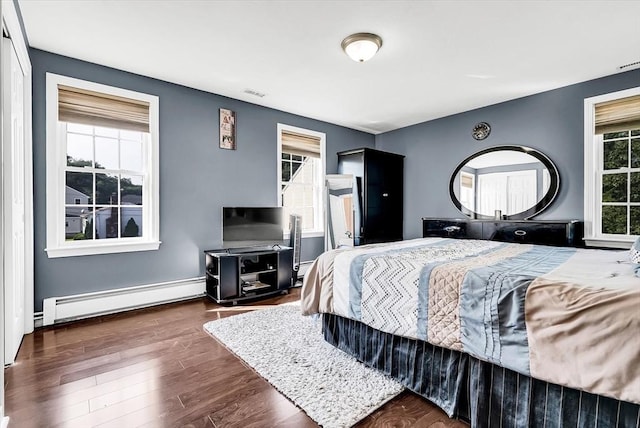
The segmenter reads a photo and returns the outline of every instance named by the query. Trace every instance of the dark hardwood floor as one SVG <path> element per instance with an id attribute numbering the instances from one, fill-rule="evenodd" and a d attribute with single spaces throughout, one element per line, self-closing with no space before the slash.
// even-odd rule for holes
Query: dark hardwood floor
<path id="1" fill-rule="evenodd" d="M 222 307 L 204 298 L 71 323 L 51 328 L 40 329 L 25 337 L 15 364 L 5 369 L 5 395 L 6 413 L 10 418 L 10 427 L 114 427 L 121 428 L 144 427 L 283 427 L 300 428 L 317 426 L 306 414 L 289 401 L 239 359 L 203 331 L 202 325 L 207 321 L 229 316 L 245 311 L 299 299 L 299 289 L 293 289 L 289 295 L 256 302 L 250 307 Z M 467 427 L 464 423 L 449 419 L 439 408 L 411 393 L 405 392 L 359 423 L 357 427 Z"/>

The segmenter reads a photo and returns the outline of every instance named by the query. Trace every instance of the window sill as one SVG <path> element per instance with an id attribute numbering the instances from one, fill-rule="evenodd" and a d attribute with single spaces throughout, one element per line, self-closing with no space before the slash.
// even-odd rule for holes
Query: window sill
<path id="1" fill-rule="evenodd" d="M 609 238 L 597 237 L 592 237 L 590 238 L 584 238 L 585 243 L 587 247 L 602 247 L 624 249 L 630 249 L 631 245 L 632 245 L 636 238 L 632 237 Z"/>
<path id="2" fill-rule="evenodd" d="M 56 258 L 80 256 L 104 254 L 123 253 L 132 252 L 157 250 L 162 242 L 159 241 L 146 241 L 144 242 L 120 242 L 111 244 L 89 245 L 71 245 L 45 249 L 49 258 Z"/>

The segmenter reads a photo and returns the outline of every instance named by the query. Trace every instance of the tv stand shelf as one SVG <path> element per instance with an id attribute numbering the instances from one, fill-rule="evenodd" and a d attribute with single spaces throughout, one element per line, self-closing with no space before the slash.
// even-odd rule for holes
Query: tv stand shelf
<path id="1" fill-rule="evenodd" d="M 287 293 L 292 284 L 293 248 L 277 245 L 269 246 L 230 248 L 205 251 L 206 281 L 206 294 L 218 303 L 227 303 L 236 304 L 242 301 Z"/>

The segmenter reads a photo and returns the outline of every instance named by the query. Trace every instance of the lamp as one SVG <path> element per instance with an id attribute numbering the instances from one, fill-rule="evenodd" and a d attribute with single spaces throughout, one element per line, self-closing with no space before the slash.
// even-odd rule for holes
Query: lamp
<path id="1" fill-rule="evenodd" d="M 362 62 L 369 60 L 373 57 L 382 45 L 382 39 L 377 35 L 370 33 L 356 33 L 347 37 L 342 41 L 341 45 L 346 54 L 355 61 Z"/>

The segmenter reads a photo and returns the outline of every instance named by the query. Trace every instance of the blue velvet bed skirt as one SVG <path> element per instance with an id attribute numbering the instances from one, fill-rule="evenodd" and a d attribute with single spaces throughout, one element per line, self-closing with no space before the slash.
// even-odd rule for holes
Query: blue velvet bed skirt
<path id="1" fill-rule="evenodd" d="M 427 343 L 382 332 L 356 321 L 329 314 L 323 314 L 322 319 L 324 337 L 326 341 L 368 365 L 398 380 L 410 390 L 426 398 L 440 407 L 451 417 L 467 421 L 474 428 L 493 427 L 512 428 L 531 427 L 557 427 L 640 428 L 640 405 L 596 395 L 538 380 L 475 358 L 467 354 L 438 347 Z"/>

